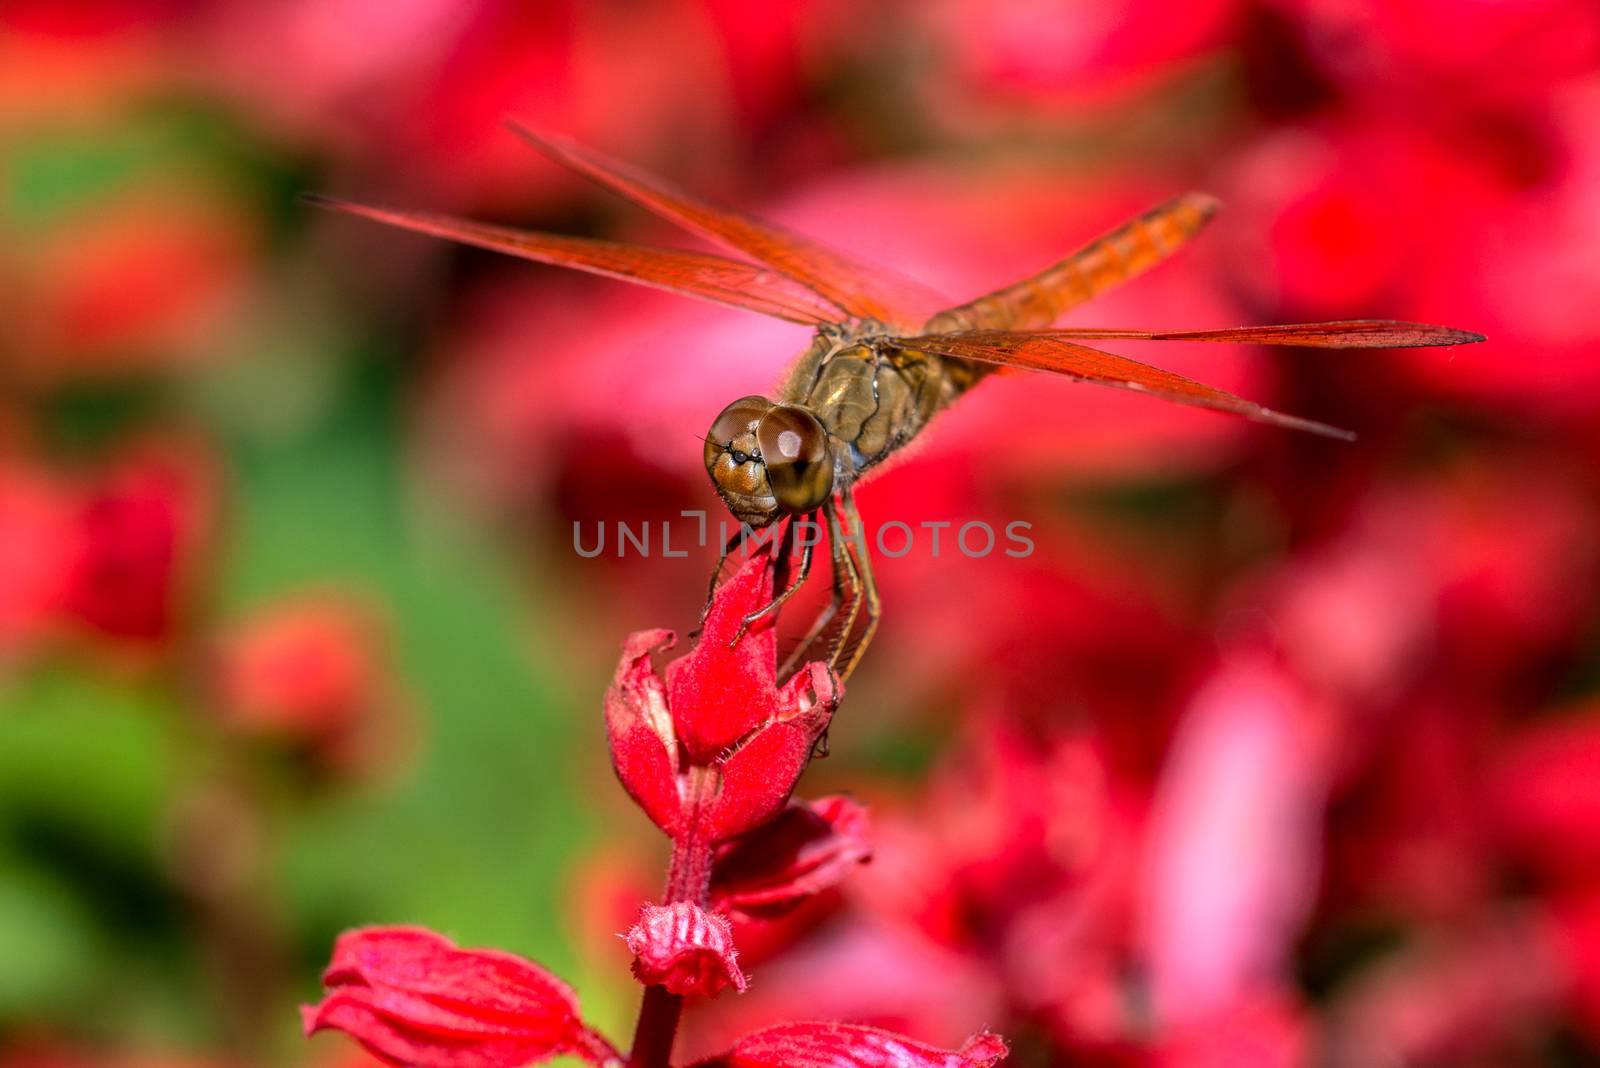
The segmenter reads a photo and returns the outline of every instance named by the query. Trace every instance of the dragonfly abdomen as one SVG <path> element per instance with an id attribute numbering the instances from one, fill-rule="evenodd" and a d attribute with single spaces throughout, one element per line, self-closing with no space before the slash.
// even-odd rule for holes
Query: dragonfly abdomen
<path id="1" fill-rule="evenodd" d="M 1131 220 L 1058 263 L 1029 278 L 933 316 L 925 327 L 926 334 L 976 330 L 1021 330 L 1048 327 L 1067 310 L 1155 266 L 1197 233 L 1216 212 L 1218 203 L 1206 194 L 1190 193 L 1175 198 Z"/>

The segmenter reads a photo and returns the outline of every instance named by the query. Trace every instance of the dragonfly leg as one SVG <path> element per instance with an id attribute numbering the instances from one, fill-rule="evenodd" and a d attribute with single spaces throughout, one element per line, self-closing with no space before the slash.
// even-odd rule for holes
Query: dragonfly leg
<path id="1" fill-rule="evenodd" d="M 814 544 L 807 540 L 803 546 L 796 576 L 793 582 L 768 604 L 759 609 L 744 616 L 736 633 L 729 643 L 729 649 L 737 644 L 752 625 L 762 619 L 777 613 L 783 604 L 797 592 L 808 578 L 812 565 Z"/>
<path id="2" fill-rule="evenodd" d="M 849 562 L 849 571 L 857 596 L 853 598 L 847 621 L 831 660 L 841 681 L 847 679 L 859 663 L 875 634 L 881 614 L 881 604 L 870 562 L 870 557 L 864 540 L 858 545 L 850 545 L 847 538 L 846 555 Z M 839 496 L 846 524 L 853 530 L 863 530 L 852 496 L 847 489 Z M 865 612 L 865 623 L 861 635 L 852 641 L 857 619 L 863 608 Z M 852 548 L 859 549 L 859 558 Z"/>
<path id="3" fill-rule="evenodd" d="M 846 556 L 845 540 L 831 504 L 824 508 L 829 530 L 832 592 L 830 602 L 821 609 L 805 636 L 785 659 L 778 673 L 780 679 L 786 678 L 808 659 L 812 648 L 821 641 L 846 601 L 855 594 L 853 589 L 847 592 L 845 587 L 846 577 L 852 571 Z"/>
<path id="4" fill-rule="evenodd" d="M 727 561 L 735 546 L 741 542 L 744 536 L 744 529 L 741 524 L 724 542 L 710 577 L 706 600 L 696 629 L 690 634 L 691 638 L 698 636 L 710 611 L 721 576 Z"/>

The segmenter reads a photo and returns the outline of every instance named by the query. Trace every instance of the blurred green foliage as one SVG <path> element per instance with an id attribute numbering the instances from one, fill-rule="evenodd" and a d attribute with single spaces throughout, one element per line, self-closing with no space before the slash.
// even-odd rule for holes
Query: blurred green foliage
<path id="1" fill-rule="evenodd" d="M 525 592 L 504 553 L 449 519 L 445 507 L 419 507 L 404 466 L 399 380 L 391 351 L 374 356 L 361 372 L 332 376 L 333 398 L 293 433 L 264 434 L 227 423 L 227 405 L 211 405 L 228 472 L 228 519 L 215 612 L 223 618 L 309 585 L 336 584 L 368 593 L 389 616 L 397 668 L 422 720 L 413 761 L 379 781 L 303 794 L 280 783 L 270 801 L 272 870 L 296 953 L 297 995 L 309 998 L 332 937 L 346 926 L 384 922 L 427 924 L 470 944 L 502 945 L 570 971 L 573 963 L 563 924 L 563 869 L 594 828 L 570 755 L 578 717 L 592 713 L 599 695 L 565 692 L 517 613 Z M 0 1018 L 165 1043 L 216 1040 L 193 1007 L 206 1002 L 206 976 L 185 933 L 185 904 L 164 873 L 162 836 L 173 798 L 207 761 L 171 679 L 100 676 L 60 661 L 29 669 L 0 689 Z M 114 404 L 77 410 L 83 436 L 98 437 L 97 420 L 123 417 Z M 287 1044 L 296 1027 L 292 1005 L 274 1006 Z"/>

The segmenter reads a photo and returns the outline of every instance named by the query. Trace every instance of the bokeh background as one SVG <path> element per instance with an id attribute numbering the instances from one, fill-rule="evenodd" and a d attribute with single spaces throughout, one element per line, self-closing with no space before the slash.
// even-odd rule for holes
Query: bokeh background
<path id="1" fill-rule="evenodd" d="M 788 324 L 379 230 L 297 204 L 310 189 L 567 232 L 693 244 L 537 157 L 500 125 L 519 115 L 926 281 L 961 300 L 1040 267 L 1129 214 L 1188 187 L 1217 193 L 1227 210 L 1192 250 L 1071 321 L 1160 328 L 1384 315 L 1447 323 L 1490 336 L 1470 349 L 1330 353 L 1171 346 L 1123 350 L 1362 436 L 1347 446 L 1101 390 L 1023 376 L 987 383 L 859 497 L 868 521 L 1032 523 L 1033 556 L 879 558 L 887 616 L 805 792 L 849 789 L 875 806 L 879 856 L 843 889 L 781 923 L 738 932 L 755 986 L 692 1017 L 685 1057 L 764 1021 L 816 1014 L 879 1022 L 949 1045 L 984 1024 L 1013 1038 L 1015 1065 L 1581 1065 L 1600 1058 L 1600 358 L 1600 8 L 1587 0 L 931 0 L 908 3 L 512 0 L 8 0 L 0 6 L 0 1064 L 73 1068 L 362 1064 L 343 1038 L 298 1039 L 295 1014 L 339 929 L 408 921 L 536 957 L 579 984 L 590 1011 L 624 1041 L 637 996 L 617 933 L 657 887 L 664 847 L 610 779 L 598 709 L 619 641 L 631 628 L 693 625 L 713 554 L 578 557 L 572 526 L 676 522 L 682 509 L 714 509 L 695 441 L 727 399 L 768 388 L 807 337 Z"/>

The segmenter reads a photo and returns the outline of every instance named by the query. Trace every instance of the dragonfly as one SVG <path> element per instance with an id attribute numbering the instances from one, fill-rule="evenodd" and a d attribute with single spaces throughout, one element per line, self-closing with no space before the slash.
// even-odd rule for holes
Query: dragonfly
<path id="1" fill-rule="evenodd" d="M 1485 340 L 1479 333 L 1421 323 L 1370 319 L 1196 330 L 1142 330 L 1054 326 L 1067 311 L 1163 262 L 1197 235 L 1218 211 L 1218 200 L 1200 192 L 1178 195 L 1097 238 L 1034 275 L 955 306 L 922 284 L 741 212 L 717 207 L 654 176 L 567 139 L 511 122 L 509 128 L 548 158 L 663 218 L 746 258 L 503 227 L 450 216 L 309 194 L 314 204 L 401 228 L 545 264 L 579 270 L 739 308 L 814 328 L 815 337 L 771 395 L 736 398 L 715 417 L 704 439 L 703 462 L 718 495 L 746 530 L 804 521 L 828 532 L 832 594 L 779 672 L 783 676 L 808 659 L 826 659 L 841 680 L 853 673 L 878 628 L 882 607 L 853 493 L 862 477 L 910 443 L 938 414 L 991 374 L 1022 368 L 1228 413 L 1274 426 L 1350 441 L 1355 436 L 1337 427 L 1277 411 L 1214 387 L 1098 347 L 1105 341 L 1245 343 L 1335 349 L 1449 346 Z M 816 538 L 807 538 L 770 603 L 745 618 L 739 634 L 793 597 L 809 577 Z M 712 576 L 713 592 L 735 539 L 730 539 Z"/>

